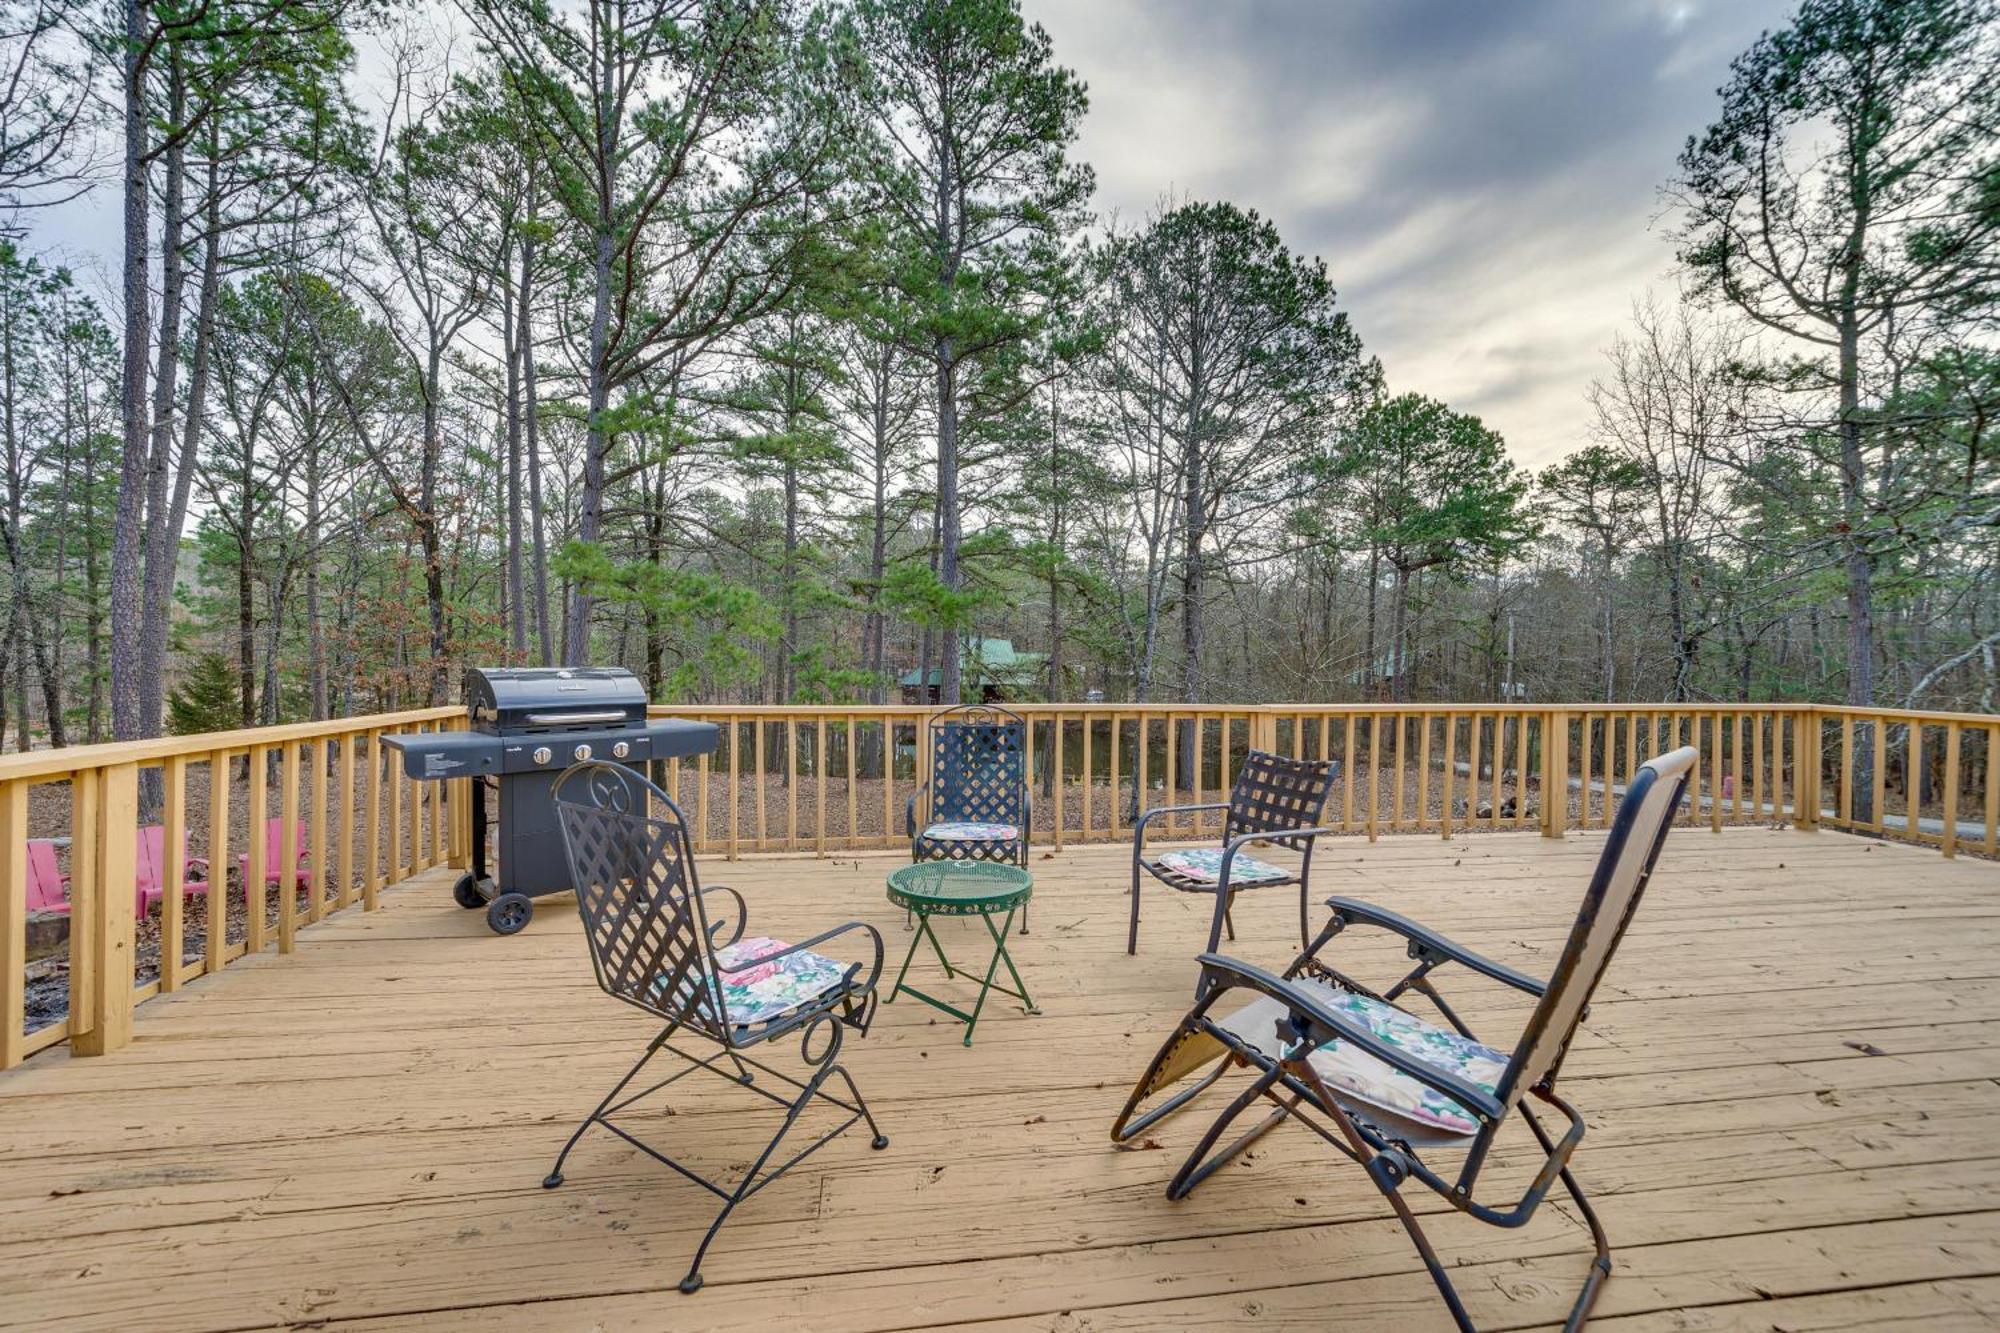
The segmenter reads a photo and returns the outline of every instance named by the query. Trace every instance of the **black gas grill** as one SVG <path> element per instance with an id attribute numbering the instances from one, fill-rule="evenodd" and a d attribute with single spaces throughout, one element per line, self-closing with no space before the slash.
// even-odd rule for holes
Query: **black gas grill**
<path id="1" fill-rule="evenodd" d="M 646 695 L 632 672 L 617 668 L 473 668 L 466 672 L 464 690 L 472 727 L 471 731 L 385 736 L 385 742 L 403 751 L 406 775 L 416 780 L 474 779 L 472 869 L 459 880 L 453 895 L 464 908 L 486 907 L 488 924 L 501 935 L 519 932 L 532 917 L 532 896 L 571 890 L 552 793 L 553 781 L 570 765 L 592 759 L 616 761 L 640 769 L 648 763 L 712 752 L 719 732 L 713 724 L 646 717 Z M 485 789 L 490 785 L 498 791 L 498 873 L 488 870 Z"/>

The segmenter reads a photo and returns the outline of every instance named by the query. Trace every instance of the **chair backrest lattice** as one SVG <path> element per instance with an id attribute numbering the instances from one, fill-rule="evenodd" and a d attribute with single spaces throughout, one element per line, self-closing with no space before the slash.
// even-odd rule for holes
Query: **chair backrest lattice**
<path id="1" fill-rule="evenodd" d="M 1338 761 L 1291 758 L 1252 748 L 1245 757 L 1229 796 L 1226 838 L 1252 833 L 1279 833 L 1318 826 L 1339 770 Z"/>
<path id="2" fill-rule="evenodd" d="M 675 803 L 634 772 L 610 765 L 592 764 L 573 769 L 557 783 L 555 800 L 588 947 L 598 982 L 609 995 L 714 1036 L 726 1027 L 726 1015 L 720 1013 L 710 929 L 702 904 L 685 821 Z"/>
<path id="3" fill-rule="evenodd" d="M 1620 803 L 1582 905 L 1548 985 L 1514 1053 L 1497 1094 L 1506 1103 L 1541 1084 L 1553 1082 L 1564 1055 L 1642 897 L 1700 754 L 1692 747 L 1684 747 L 1642 764 Z"/>
<path id="4" fill-rule="evenodd" d="M 935 820 L 1004 823 L 1019 826 L 1025 821 L 1027 794 L 1026 766 L 1027 728 L 1024 718 L 1007 710 L 984 705 L 970 705 L 935 715 L 930 721 L 931 759 L 929 818 Z"/>

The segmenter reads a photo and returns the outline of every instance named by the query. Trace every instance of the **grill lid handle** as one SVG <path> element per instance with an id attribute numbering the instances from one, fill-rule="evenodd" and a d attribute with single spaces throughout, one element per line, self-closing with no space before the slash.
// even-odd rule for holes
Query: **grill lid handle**
<path id="1" fill-rule="evenodd" d="M 531 713 L 526 715 L 525 720 L 530 725 L 594 724 L 607 724 L 627 721 L 627 714 L 622 710 L 607 710 L 603 711 L 562 713 Z"/>

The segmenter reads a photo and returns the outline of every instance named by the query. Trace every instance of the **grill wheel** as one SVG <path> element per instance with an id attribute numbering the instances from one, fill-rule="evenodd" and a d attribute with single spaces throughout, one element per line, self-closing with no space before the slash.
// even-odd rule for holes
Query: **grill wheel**
<path id="1" fill-rule="evenodd" d="M 487 906 L 487 921 L 490 928 L 496 933 L 504 936 L 518 933 L 528 925 L 533 915 L 533 903 L 531 898 L 523 894 L 510 892 L 499 895 Z"/>

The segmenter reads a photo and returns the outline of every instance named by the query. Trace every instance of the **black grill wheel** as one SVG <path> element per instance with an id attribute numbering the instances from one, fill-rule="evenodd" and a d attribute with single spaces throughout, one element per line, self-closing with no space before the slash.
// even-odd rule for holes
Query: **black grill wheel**
<path id="1" fill-rule="evenodd" d="M 496 933 L 504 936 L 518 933 L 528 925 L 533 916 L 533 904 L 531 899 L 524 894 L 509 892 L 496 897 L 487 907 L 487 921 L 490 928 Z"/>
<path id="2" fill-rule="evenodd" d="M 481 881 L 469 870 L 458 878 L 453 887 L 453 899 L 460 907 L 469 910 L 485 908 L 489 902 L 488 893 L 482 892 Z M 489 877 L 484 883 L 487 890 L 492 890 L 493 884 Z"/>

